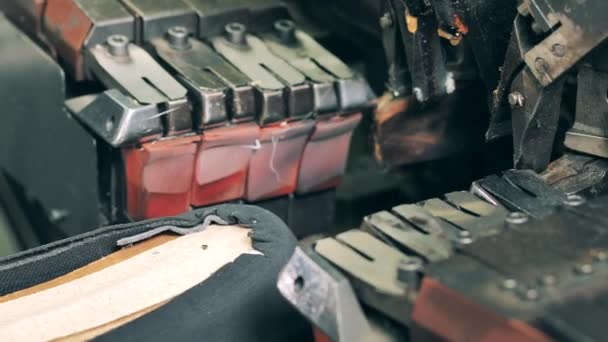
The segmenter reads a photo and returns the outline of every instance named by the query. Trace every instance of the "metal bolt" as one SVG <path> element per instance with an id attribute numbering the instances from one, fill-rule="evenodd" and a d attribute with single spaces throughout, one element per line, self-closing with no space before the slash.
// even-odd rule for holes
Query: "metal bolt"
<path id="1" fill-rule="evenodd" d="M 128 56 L 128 48 L 129 40 L 126 36 L 117 34 L 118 35 L 112 35 L 107 38 L 106 42 L 108 46 L 108 50 L 111 55 L 116 56 Z"/>
<path id="2" fill-rule="evenodd" d="M 469 237 L 463 237 L 459 239 L 459 242 L 464 245 L 469 244 L 471 244 L 473 241 L 473 239 Z"/>
<path id="3" fill-rule="evenodd" d="M 233 22 L 229 23 L 225 26 L 225 31 L 226 37 L 229 41 L 235 44 L 246 44 L 246 33 L 247 29 L 245 25 L 237 22 Z"/>
<path id="4" fill-rule="evenodd" d="M 564 45 L 560 44 L 554 44 L 551 49 L 553 55 L 557 57 L 564 57 L 566 53 L 566 48 Z"/>
<path id="5" fill-rule="evenodd" d="M 547 72 L 548 66 L 547 62 L 543 59 L 541 58 L 537 58 L 535 61 L 535 68 L 538 72 L 545 73 Z"/>
<path id="6" fill-rule="evenodd" d="M 577 265 L 574 270 L 575 272 L 576 273 L 580 275 L 586 275 L 590 274 L 594 272 L 594 269 L 592 265 L 590 264 L 579 264 L 581 265 Z"/>
<path id="7" fill-rule="evenodd" d="M 281 41 L 285 43 L 291 43 L 295 41 L 295 24 L 290 20 L 283 19 L 281 20 L 277 20 L 274 24 L 274 28 L 276 33 Z"/>
<path id="8" fill-rule="evenodd" d="M 389 12 L 383 14 L 379 21 L 380 27 L 383 29 L 387 29 L 393 26 L 393 21 L 391 16 Z"/>
<path id="9" fill-rule="evenodd" d="M 527 222 L 529 220 L 528 215 L 522 212 L 512 212 L 507 215 L 506 220 L 507 223 L 519 225 L 519 224 L 523 224 Z"/>
<path id="10" fill-rule="evenodd" d="M 545 286 L 551 286 L 556 284 L 557 282 L 557 278 L 553 275 L 550 274 L 542 276 L 539 280 L 540 284 L 544 285 Z"/>
<path id="11" fill-rule="evenodd" d="M 587 201 L 586 200 L 583 196 L 575 194 L 572 194 L 567 196 L 565 200 L 563 202 L 565 205 L 574 207 L 579 206 L 585 203 Z"/>
<path id="12" fill-rule="evenodd" d="M 413 288 L 417 288 L 419 284 L 420 280 L 420 273 L 423 268 L 423 263 L 421 259 L 417 257 L 410 257 L 410 258 L 402 260 L 400 262 L 397 269 L 397 280 L 408 285 L 408 287 Z"/>
<path id="13" fill-rule="evenodd" d="M 174 48 L 180 50 L 185 49 L 189 47 L 189 33 L 187 28 L 182 26 L 174 26 L 169 29 L 167 33 L 170 45 Z"/>
<path id="14" fill-rule="evenodd" d="M 525 99 L 523 95 L 520 93 L 516 91 L 512 92 L 508 95 L 508 101 L 512 108 L 521 107 L 523 107 Z"/>
<path id="15" fill-rule="evenodd" d="M 512 290 L 516 288 L 517 286 L 518 285 L 516 280 L 509 278 L 511 279 L 506 279 L 501 283 L 501 287 L 506 290 Z"/>

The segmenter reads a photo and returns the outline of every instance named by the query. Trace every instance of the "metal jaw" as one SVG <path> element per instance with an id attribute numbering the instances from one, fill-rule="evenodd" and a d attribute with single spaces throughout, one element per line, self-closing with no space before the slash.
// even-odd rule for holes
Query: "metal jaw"
<path id="1" fill-rule="evenodd" d="M 143 49 L 127 41 L 126 37 L 118 35 L 108 37 L 106 45 L 97 45 L 87 50 L 88 65 L 92 73 L 109 88 L 117 88 L 128 94 L 141 104 L 152 104 L 159 107 L 159 116 L 163 117 L 165 125 L 165 131 L 167 135 L 176 135 L 192 130 L 192 120 L 189 105 L 186 99 L 187 90 L 169 74 Z"/>
<path id="2" fill-rule="evenodd" d="M 351 286 L 347 278 L 312 250 L 311 246 L 296 247 L 294 254 L 280 274 L 277 285 L 280 292 L 303 315 L 317 326 L 334 341 L 367 341 L 370 334 L 370 327 Z"/>
<path id="3" fill-rule="evenodd" d="M 323 112 L 339 110 L 351 110 L 368 106 L 375 96 L 366 81 L 357 75 L 346 65 L 307 34 L 300 30 L 296 29 L 295 25 L 291 20 L 282 19 L 274 22 L 274 31 L 263 35 L 263 39 L 270 51 L 296 68 L 311 81 L 314 94 L 314 108 L 316 112 Z"/>
<path id="4" fill-rule="evenodd" d="M 86 96 L 76 98 L 66 101 L 66 106 L 75 117 L 105 141 L 113 147 L 117 147 L 155 139 L 161 136 L 163 131 L 157 107 L 153 104 L 140 105 L 114 88 L 98 95 Z"/>
<path id="5" fill-rule="evenodd" d="M 262 40 L 248 33 L 246 27 L 239 23 L 231 23 L 225 26 L 226 32 L 225 36 L 218 36 L 211 39 L 213 47 L 234 65 L 244 74 L 252 80 L 256 91 L 258 106 L 258 119 L 260 124 L 264 125 L 282 120 L 286 118 L 300 118 L 310 114 L 314 108 L 314 103 L 312 91 L 304 75 L 287 63 L 270 52 Z"/>
<path id="6" fill-rule="evenodd" d="M 206 44 L 198 40 L 188 37 L 188 30 L 184 39 L 174 38 L 176 29 L 186 30 L 186 27 L 176 27 L 169 30 L 166 38 L 158 38 L 151 41 L 159 58 L 175 72 L 177 77 L 188 89 L 193 100 L 195 115 L 195 126 L 201 129 L 224 123 L 230 119 L 234 121 L 243 121 L 254 118 L 255 112 L 254 92 L 250 80 L 222 58 Z"/>

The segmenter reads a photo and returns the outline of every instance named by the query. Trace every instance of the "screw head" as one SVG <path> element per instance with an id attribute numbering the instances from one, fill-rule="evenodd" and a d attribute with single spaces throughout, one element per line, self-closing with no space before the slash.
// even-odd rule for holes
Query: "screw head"
<path id="1" fill-rule="evenodd" d="M 547 62 L 542 58 L 537 58 L 535 61 L 535 65 L 534 63 L 535 68 L 538 72 L 545 73 L 547 72 L 548 66 Z"/>
<path id="2" fill-rule="evenodd" d="M 285 43 L 293 43 L 296 39 L 295 33 L 296 31 L 295 25 L 293 21 L 285 19 L 275 21 L 273 26 L 276 33 L 280 40 Z"/>
<path id="3" fill-rule="evenodd" d="M 520 93 L 516 91 L 512 92 L 508 95 L 508 101 L 512 108 L 521 107 L 523 107 L 525 99 L 523 95 Z"/>
<path id="4" fill-rule="evenodd" d="M 189 33 L 187 28 L 183 26 L 174 26 L 169 29 L 167 33 L 170 45 L 176 49 L 185 49 L 189 47 Z"/>
<path id="5" fill-rule="evenodd" d="M 239 44 L 241 45 L 246 43 L 246 34 L 247 30 L 246 26 L 240 23 L 236 22 L 231 22 L 224 27 L 225 33 L 226 38 L 231 42 L 235 44 Z"/>
<path id="6" fill-rule="evenodd" d="M 397 268 L 397 280 L 410 286 L 414 288 L 417 287 L 420 279 L 420 273 L 423 268 L 423 262 L 421 258 L 415 257 L 409 257 L 411 258 L 401 260 Z"/>
<path id="7" fill-rule="evenodd" d="M 583 204 L 587 201 L 586 200 L 583 196 L 576 194 L 569 194 L 563 202 L 564 205 L 575 207 Z"/>
<path id="8" fill-rule="evenodd" d="M 566 48 L 564 45 L 560 44 L 554 44 L 551 49 L 553 55 L 557 57 L 564 57 L 566 53 Z"/>
<path id="9" fill-rule="evenodd" d="M 528 215 L 522 212 L 512 212 L 507 215 L 506 220 L 507 223 L 513 224 L 517 225 L 526 223 L 529 219 Z"/>
<path id="10" fill-rule="evenodd" d="M 128 47 L 129 41 L 128 37 L 119 34 L 115 34 L 108 37 L 106 41 L 108 48 L 109 53 L 114 56 L 128 56 Z"/>

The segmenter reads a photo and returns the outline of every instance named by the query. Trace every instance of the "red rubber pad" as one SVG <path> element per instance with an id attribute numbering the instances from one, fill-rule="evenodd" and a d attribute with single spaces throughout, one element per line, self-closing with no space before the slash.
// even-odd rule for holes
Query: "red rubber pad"
<path id="1" fill-rule="evenodd" d="M 325 190 L 336 187 L 340 182 L 345 171 L 351 139 L 353 131 L 360 122 L 362 117 L 361 112 L 346 116 L 335 116 L 325 120 L 321 120 L 317 121 L 316 127 L 305 148 L 303 155 L 298 177 L 297 190 L 299 194 Z"/>
<path id="2" fill-rule="evenodd" d="M 132 219 L 137 220 L 175 215 L 190 210 L 190 191 L 192 182 L 195 158 L 200 140 L 200 136 L 188 136 L 164 140 L 160 140 L 144 144 L 138 148 L 123 148 L 123 155 L 126 173 L 128 212 Z"/>
<path id="3" fill-rule="evenodd" d="M 298 172 L 302 155 L 307 141 L 315 126 L 315 121 L 309 120 L 301 121 L 287 122 L 261 128 L 259 140 L 259 148 L 254 151 L 250 165 L 246 195 L 247 201 L 255 201 L 290 194 L 296 190 Z"/>
<path id="4" fill-rule="evenodd" d="M 196 206 L 202 206 L 234 200 L 243 198 L 245 194 L 249 164 L 259 135 L 260 129 L 256 123 L 249 123 L 207 130 L 201 136 L 202 142 L 196 159 L 192 190 L 191 205 Z"/>

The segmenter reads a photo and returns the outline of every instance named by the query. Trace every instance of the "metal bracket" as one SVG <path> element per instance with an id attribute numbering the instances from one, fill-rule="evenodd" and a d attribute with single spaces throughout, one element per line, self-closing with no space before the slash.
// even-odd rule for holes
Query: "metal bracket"
<path id="1" fill-rule="evenodd" d="M 161 122 L 156 105 L 152 104 L 144 105 L 139 104 L 115 89 L 110 89 L 98 95 L 87 95 L 66 101 L 66 107 L 75 117 L 113 147 L 118 147 L 134 143 L 152 140 L 161 136 L 163 131 Z"/>
<path id="2" fill-rule="evenodd" d="M 296 309 L 317 326 L 334 341 L 367 341 L 370 333 L 370 328 L 367 319 L 347 278 L 312 250 L 312 246 L 306 245 L 301 247 L 296 247 L 295 251 L 291 258 L 280 274 L 277 285 L 280 292 Z"/>
<path id="3" fill-rule="evenodd" d="M 608 22 L 605 17 L 605 13 L 608 13 L 608 1 L 596 1 L 591 5 L 575 0 L 552 0 L 543 8 L 530 7 L 530 12 L 540 24 L 546 28 L 557 27 L 551 34 L 525 54 L 525 62 L 538 81 L 544 86 L 551 84 L 572 67 L 588 53 L 608 38 Z M 542 18 L 547 18 L 548 22 Z M 537 3 L 533 0 L 532 4 Z"/>
<path id="4" fill-rule="evenodd" d="M 307 34 L 300 30 L 296 29 L 295 25 L 291 20 L 281 19 L 274 22 L 274 32 L 262 35 L 263 39 L 270 51 L 293 66 L 306 76 L 312 83 L 315 101 L 314 110 L 320 112 L 335 110 L 339 107 L 344 110 L 359 108 L 368 104 L 374 97 L 370 87 L 364 79 L 354 74 L 351 69 Z"/>
<path id="5" fill-rule="evenodd" d="M 311 89 L 304 75 L 287 63 L 270 52 L 262 40 L 248 33 L 246 27 L 239 23 L 231 23 L 225 26 L 226 35 L 214 37 L 211 41 L 214 48 L 253 81 L 258 97 L 258 119 L 262 125 L 282 120 L 288 116 L 294 118 L 307 116 L 313 111 L 314 101 Z M 286 101 L 282 100 L 285 92 Z"/>
<path id="6" fill-rule="evenodd" d="M 198 29 L 198 20 L 196 12 L 189 6 L 181 0 L 156 0 L 152 1 L 146 0 L 119 0 L 137 16 L 137 43 L 147 42 L 155 38 L 162 37 L 171 27 L 178 26 L 184 27 L 190 32 L 196 33 Z"/>
<path id="7" fill-rule="evenodd" d="M 179 134 L 192 130 L 192 120 L 189 105 L 186 99 L 187 90 L 168 73 L 143 49 L 128 42 L 127 37 L 117 35 L 109 36 L 106 45 L 97 45 L 87 50 L 89 61 L 88 65 L 92 73 L 96 76 L 109 88 L 117 88 L 132 96 L 136 101 L 142 104 L 154 104 L 159 106 L 160 111 L 159 115 L 164 117 L 166 134 L 171 135 Z"/>
<path id="8" fill-rule="evenodd" d="M 172 69 L 176 72 L 176 76 L 188 89 L 194 99 L 193 103 L 195 108 L 195 125 L 202 129 L 228 120 L 228 112 L 232 120 L 237 121 L 252 119 L 255 114 L 255 102 L 253 90 L 250 80 L 222 58 L 205 43 L 188 37 L 188 30 L 184 27 L 179 26 L 169 29 L 167 39 L 153 39 L 151 42 L 160 58 Z"/>

